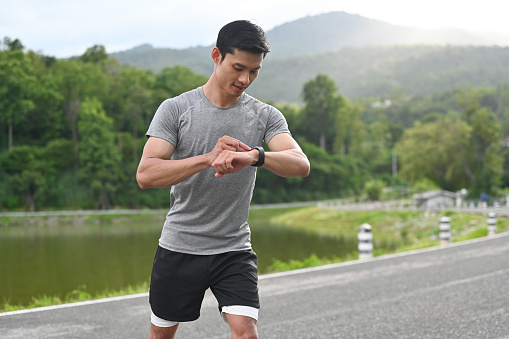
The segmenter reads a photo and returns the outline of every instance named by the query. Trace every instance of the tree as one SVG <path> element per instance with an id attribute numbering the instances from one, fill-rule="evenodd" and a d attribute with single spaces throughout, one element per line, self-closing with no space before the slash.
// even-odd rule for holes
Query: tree
<path id="1" fill-rule="evenodd" d="M 373 201 L 377 201 L 381 200 L 382 195 L 386 185 L 383 181 L 379 180 L 370 180 L 365 183 L 364 190 L 367 195 L 369 200 Z"/>
<path id="2" fill-rule="evenodd" d="M 80 117 L 78 122 L 79 142 L 80 151 L 79 156 L 81 178 L 91 187 L 98 202 L 99 207 L 104 209 L 112 206 L 114 195 L 118 188 L 122 180 L 120 155 L 115 145 L 115 135 L 112 130 L 113 124 L 113 120 L 107 116 L 100 102 L 96 99 L 85 99 L 80 108 Z"/>
<path id="3" fill-rule="evenodd" d="M 470 144 L 470 155 L 466 161 L 465 165 L 465 169 L 470 179 L 472 186 L 472 194 L 484 192 L 493 192 L 495 188 L 500 186 L 503 168 L 503 159 L 500 153 L 501 127 L 494 114 L 484 107 L 482 107 L 470 112 L 470 122 L 472 129 Z"/>
<path id="4" fill-rule="evenodd" d="M 177 96 L 185 92 L 205 84 L 208 78 L 206 76 L 195 74 L 193 71 L 186 67 L 180 66 L 175 66 L 173 67 L 166 67 L 156 76 L 156 80 L 154 86 L 156 92 L 155 94 L 156 100 L 160 102 L 165 99 Z"/>
<path id="5" fill-rule="evenodd" d="M 13 40 L 8 37 L 4 37 L 3 42 L 2 44 L 0 41 L 0 47 L 3 47 L 0 49 L 4 49 L 8 51 L 22 51 L 24 50 L 24 46 L 23 45 L 19 39 L 15 39 Z"/>
<path id="6" fill-rule="evenodd" d="M 14 127 L 22 122 L 29 111 L 35 107 L 32 96 L 34 90 L 35 78 L 33 75 L 33 68 L 30 59 L 24 54 L 22 50 L 17 49 L 10 51 L 0 51 L 0 121 L 8 124 L 8 150 L 12 149 L 13 145 L 13 131 Z"/>
<path id="7" fill-rule="evenodd" d="M 131 135 L 132 158 L 134 162 L 139 162 L 139 157 L 137 143 L 139 135 L 144 136 L 147 127 L 145 121 L 147 116 L 153 117 L 156 105 L 154 101 L 154 94 L 153 90 L 155 78 L 152 72 L 132 67 L 127 67 L 122 69 L 120 73 L 114 77 L 113 82 L 111 98 L 113 98 L 109 112 L 115 119 L 115 124 L 119 130 L 130 131 Z"/>
<path id="8" fill-rule="evenodd" d="M 81 102 L 86 98 L 93 98 L 91 97 L 101 98 L 107 95 L 107 84 L 106 77 L 99 65 L 89 63 L 85 63 L 75 60 L 59 60 L 55 66 L 55 75 L 58 79 L 59 87 L 59 92 L 62 96 L 62 100 L 63 110 L 69 121 L 70 125 L 71 134 L 74 146 L 74 150 L 76 163 L 78 163 L 79 154 L 77 124 L 80 112 Z"/>
<path id="9" fill-rule="evenodd" d="M 44 192 L 47 187 L 47 174 L 48 166 L 41 154 L 41 149 L 36 146 L 16 146 L 11 149 L 4 160 L 2 167 L 9 176 L 9 180 L 15 194 L 18 194 L 24 198 L 25 206 L 31 211 L 36 210 L 36 200 Z"/>
<path id="10" fill-rule="evenodd" d="M 468 155 L 470 138 L 472 129 L 464 122 L 460 120 L 451 120 L 444 118 L 439 121 L 423 124 L 417 122 L 414 128 L 406 130 L 402 138 L 396 147 L 402 167 L 400 173 L 414 183 L 424 178 L 428 178 L 438 185 L 443 189 L 453 190 L 457 190 L 465 187 L 466 181 L 466 174 L 464 170 L 465 159 Z"/>
<path id="11" fill-rule="evenodd" d="M 303 118 L 302 122 L 306 129 L 306 138 L 328 152 L 332 152 L 336 133 L 336 127 L 338 123 L 339 111 L 344 104 L 344 100 L 341 96 L 337 94 L 337 87 L 332 79 L 325 75 L 318 75 L 315 79 L 311 80 L 305 84 L 302 94 L 305 105 L 303 111 Z"/>
<path id="12" fill-rule="evenodd" d="M 107 60 L 108 59 L 108 55 L 106 51 L 104 46 L 100 45 L 95 45 L 89 48 L 88 48 L 86 52 L 81 56 L 80 55 L 80 60 L 86 63 L 101 63 Z"/>
<path id="13" fill-rule="evenodd" d="M 500 144 L 502 137 L 501 133 L 502 127 L 495 114 L 486 106 L 481 106 L 483 95 L 483 90 L 475 89 L 470 87 L 461 90 L 457 96 L 458 104 L 464 109 L 463 114 L 463 119 L 471 126 L 472 130 L 471 134 L 469 155 L 464 164 L 465 171 L 470 179 L 471 185 L 470 193 L 478 195 L 483 192 L 489 193 L 494 191 L 500 185 L 503 171 L 503 158 L 500 152 Z"/>
<path id="14" fill-rule="evenodd" d="M 336 120 L 333 152 L 344 155 L 348 155 L 356 153 L 360 150 L 362 141 L 365 136 L 364 125 L 360 118 L 360 116 L 362 109 L 359 105 L 351 104 L 348 100 L 342 99 L 343 104 L 339 110 Z"/>

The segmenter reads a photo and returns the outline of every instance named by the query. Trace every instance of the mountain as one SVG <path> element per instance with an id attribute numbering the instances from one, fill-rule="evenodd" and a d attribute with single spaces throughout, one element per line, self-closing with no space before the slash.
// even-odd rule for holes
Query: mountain
<path id="1" fill-rule="evenodd" d="M 310 16 L 276 27 L 267 33 L 274 55 L 281 57 L 316 54 L 328 51 L 337 51 L 344 47 L 418 44 L 445 45 L 492 45 L 503 40 L 499 37 L 483 35 L 453 28 L 433 29 L 427 29 L 399 26 L 368 18 L 343 12 L 331 12 L 325 14 Z M 509 44 L 509 37 L 505 37 L 505 44 Z"/>
<path id="2" fill-rule="evenodd" d="M 273 102 L 283 101 L 292 102 L 300 102 L 300 95 L 305 83 L 319 74 L 326 74 L 334 80 L 341 94 L 351 99 L 386 96 L 395 90 L 411 96 L 429 95 L 460 87 L 480 87 L 485 86 L 494 87 L 500 84 L 509 82 L 509 47 L 401 45 L 393 46 L 346 47 L 338 52 L 330 52 L 309 56 L 265 60 L 260 75 L 249 89 L 249 93 L 256 97 Z"/>
<path id="3" fill-rule="evenodd" d="M 336 81 L 341 93 L 350 98 L 385 95 L 395 88 L 412 95 L 427 94 L 455 87 L 470 85 L 474 86 L 493 85 L 509 80 L 508 64 L 509 58 L 509 48 L 493 46 L 497 44 L 509 45 L 509 37 L 469 32 L 457 29 L 423 29 L 399 26 L 343 12 L 333 12 L 314 16 L 310 16 L 278 26 L 267 32 L 272 51 L 263 63 L 262 74 L 249 90 L 251 94 L 268 101 L 280 101 L 297 102 L 304 83 L 319 74 L 327 74 Z M 210 75 L 213 67 L 210 55 L 213 46 L 182 49 L 156 48 L 149 45 L 141 45 L 130 50 L 109 54 L 123 63 L 158 72 L 166 66 L 184 65 L 199 74 Z"/>

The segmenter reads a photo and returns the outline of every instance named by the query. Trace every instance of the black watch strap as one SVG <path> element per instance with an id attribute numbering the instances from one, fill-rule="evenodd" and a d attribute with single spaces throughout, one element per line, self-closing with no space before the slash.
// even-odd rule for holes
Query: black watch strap
<path id="1" fill-rule="evenodd" d="M 264 147 L 256 146 L 251 148 L 254 149 L 258 150 L 259 154 L 259 157 L 257 162 L 253 165 L 251 166 L 258 167 L 259 167 L 263 165 L 265 161 L 265 152 L 263 148 Z"/>

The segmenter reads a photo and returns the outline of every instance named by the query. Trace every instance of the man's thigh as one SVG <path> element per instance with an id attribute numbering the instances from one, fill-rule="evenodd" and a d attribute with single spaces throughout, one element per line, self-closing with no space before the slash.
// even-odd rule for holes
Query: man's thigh
<path id="1" fill-rule="evenodd" d="M 163 248 L 159 247 L 155 257 L 152 272 L 149 299 L 152 311 L 156 316 L 162 319 L 174 322 L 183 322 L 195 320 L 199 318 L 201 305 L 206 290 L 209 284 L 208 264 L 205 256 L 197 256 L 170 251 Z"/>
<path id="2" fill-rule="evenodd" d="M 210 288 L 217 300 L 220 312 L 224 306 L 242 306 L 252 308 L 256 311 L 260 307 L 258 291 L 257 258 L 253 250 L 248 251 L 241 251 L 224 253 L 216 256 L 211 264 L 211 277 Z"/>

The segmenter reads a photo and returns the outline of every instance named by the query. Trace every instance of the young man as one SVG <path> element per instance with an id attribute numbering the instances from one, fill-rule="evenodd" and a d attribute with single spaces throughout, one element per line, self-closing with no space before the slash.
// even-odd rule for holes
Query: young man
<path id="1" fill-rule="evenodd" d="M 137 180 L 141 188 L 172 186 L 170 197 L 171 206 L 164 224 L 153 266 L 149 299 L 152 309 L 150 338 L 174 338 L 179 323 L 198 319 L 205 291 L 210 288 L 218 301 L 219 311 L 232 330 L 232 338 L 258 338 L 256 323 L 259 309 L 257 267 L 257 260 L 251 246 L 248 219 L 249 207 L 255 182 L 256 168 L 261 166 L 283 177 L 308 176 L 310 169 L 308 159 L 290 134 L 284 117 L 278 110 L 244 93 L 258 75 L 265 56 L 270 51 L 266 35 L 260 27 L 248 21 L 235 21 L 224 26 L 219 32 L 216 45 L 211 54 L 214 64 L 214 71 L 205 85 L 163 102 L 156 112 L 147 133 L 148 137 L 138 169 Z M 264 140 L 271 151 L 265 153 L 261 145 Z"/>

